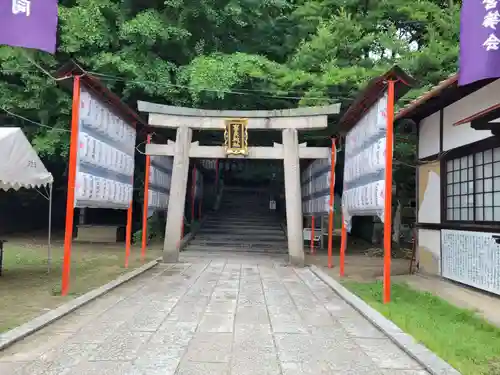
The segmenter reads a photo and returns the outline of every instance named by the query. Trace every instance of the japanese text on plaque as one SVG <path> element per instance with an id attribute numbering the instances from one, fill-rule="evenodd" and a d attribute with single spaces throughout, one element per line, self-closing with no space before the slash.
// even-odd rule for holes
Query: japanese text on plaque
<path id="1" fill-rule="evenodd" d="M 226 123 L 225 140 L 226 152 L 229 154 L 247 154 L 247 120 L 234 119 L 236 120 L 227 120 Z"/>

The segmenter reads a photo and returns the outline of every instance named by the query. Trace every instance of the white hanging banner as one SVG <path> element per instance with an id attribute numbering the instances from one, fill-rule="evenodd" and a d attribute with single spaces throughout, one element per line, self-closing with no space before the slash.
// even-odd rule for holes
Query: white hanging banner
<path id="1" fill-rule="evenodd" d="M 302 193 L 302 197 L 303 213 L 307 215 L 319 215 L 328 213 L 330 205 L 330 191 L 331 169 L 331 153 L 328 158 L 315 160 L 301 173 Z"/>
<path id="2" fill-rule="evenodd" d="M 384 222 L 385 200 L 386 141 L 387 123 L 387 92 L 367 112 L 361 119 L 347 134 L 345 148 L 344 180 L 342 200 L 342 209 L 347 231 L 351 230 L 351 221 L 353 216 L 377 216 Z"/>
<path id="3" fill-rule="evenodd" d="M 107 105 L 96 98 L 82 86 L 80 90 L 80 99 L 77 168 L 75 187 L 75 207 L 84 208 L 82 207 L 128 209 L 133 195 L 133 180 L 135 164 L 134 156 L 135 152 L 136 132 L 135 128 L 113 113 Z"/>
<path id="4" fill-rule="evenodd" d="M 168 207 L 169 195 L 171 183 L 171 178 L 173 163 L 173 156 L 150 156 L 149 180 L 148 217 L 150 217 L 155 211 L 162 210 L 166 210 Z"/>

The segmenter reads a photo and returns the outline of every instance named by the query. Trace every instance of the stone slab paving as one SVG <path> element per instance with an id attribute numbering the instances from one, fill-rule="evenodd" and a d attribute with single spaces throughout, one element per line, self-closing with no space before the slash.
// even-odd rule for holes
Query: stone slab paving
<path id="1" fill-rule="evenodd" d="M 427 375 L 421 367 L 347 304 L 307 268 L 297 269 L 288 266 L 279 258 L 251 255 L 230 258 L 221 256 L 202 257 L 184 256 L 185 263 L 163 265 L 124 285 L 0 353 L 0 375 L 261 375 L 321 375 L 325 374 L 380 375 Z"/>

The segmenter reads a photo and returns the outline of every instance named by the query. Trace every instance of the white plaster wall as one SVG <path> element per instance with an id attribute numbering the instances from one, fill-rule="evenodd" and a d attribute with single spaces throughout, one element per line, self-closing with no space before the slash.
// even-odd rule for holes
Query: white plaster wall
<path id="1" fill-rule="evenodd" d="M 422 120 L 419 125 L 419 134 L 418 153 L 418 157 L 421 159 L 438 153 L 440 144 L 440 127 L 439 120 L 440 116 L 439 111 L 435 113 Z"/>
<path id="2" fill-rule="evenodd" d="M 422 201 L 419 206 L 418 215 L 418 223 L 440 223 L 440 208 L 441 204 L 440 195 L 440 176 L 435 171 L 431 170 L 426 170 L 422 167 L 418 173 L 427 173 L 427 184 L 424 191 Z"/>
<path id="3" fill-rule="evenodd" d="M 423 272 L 439 275 L 441 274 L 441 234 L 440 230 L 418 229 L 418 253 L 417 255 L 420 267 Z"/>
<path id="4" fill-rule="evenodd" d="M 443 150 L 445 151 L 478 141 L 492 136 L 491 131 L 487 130 L 478 131 L 471 128 L 469 123 L 453 126 L 453 124 L 463 119 L 475 114 L 492 106 L 498 104 L 500 97 L 500 80 L 497 80 L 466 97 L 452 104 L 444 109 L 443 146 Z"/>

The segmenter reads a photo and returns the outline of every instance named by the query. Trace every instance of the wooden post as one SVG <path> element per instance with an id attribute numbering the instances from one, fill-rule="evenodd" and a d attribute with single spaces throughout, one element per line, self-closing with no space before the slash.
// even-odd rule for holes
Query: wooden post
<path id="1" fill-rule="evenodd" d="M 310 253 L 313 255 L 315 255 L 314 239 L 315 231 L 315 219 L 314 215 L 312 215 L 311 220 L 311 225 L 310 244 Z"/>
<path id="2" fill-rule="evenodd" d="M 143 210 L 142 235 L 141 259 L 144 262 L 145 257 L 147 242 L 147 224 L 148 216 L 149 194 L 149 183 L 150 161 L 150 156 L 146 154 L 145 167 L 145 173 L 144 196 L 143 202 L 144 206 Z M 147 144 L 150 144 L 151 140 L 151 135 L 147 135 Z"/>
<path id="3" fill-rule="evenodd" d="M 391 265 L 392 225 L 392 182 L 393 178 L 392 174 L 393 154 L 393 129 L 394 107 L 394 102 L 395 80 L 388 80 L 387 114 L 386 145 L 386 159 L 385 182 L 384 233 L 384 260 L 383 283 L 383 303 L 389 303 L 391 299 Z"/>
<path id="4" fill-rule="evenodd" d="M 69 290 L 70 282 L 71 252 L 73 232 L 74 213 L 75 193 L 76 172 L 78 148 L 79 119 L 80 97 L 80 76 L 75 76 L 73 83 L 72 117 L 71 124 L 70 146 L 68 179 L 67 192 L 66 215 L 65 224 L 64 253 L 61 292 L 62 296 L 66 296 Z"/>
<path id="5" fill-rule="evenodd" d="M 132 216 L 133 202 L 131 199 L 130 204 L 130 205 L 127 211 L 126 235 L 126 242 L 125 263 L 125 268 L 128 268 L 129 264 L 130 253 L 131 247 L 132 225 Z"/>
<path id="6" fill-rule="evenodd" d="M 332 245 L 334 225 L 333 226 L 334 218 L 334 195 L 335 175 L 336 151 L 335 138 L 332 138 L 331 155 L 331 162 L 330 185 L 330 194 L 329 217 L 328 240 L 328 267 L 331 268 L 333 267 L 332 254 Z"/>
<path id="7" fill-rule="evenodd" d="M 219 181 L 219 159 L 216 159 L 215 176 L 215 181 L 216 193 L 218 193 Z"/>
<path id="8" fill-rule="evenodd" d="M 191 223 L 193 223 L 195 219 L 195 200 L 196 180 L 196 175 L 197 171 L 195 166 L 192 171 L 192 180 L 191 199 Z"/>

